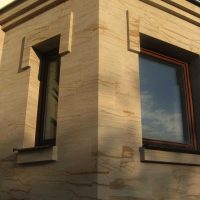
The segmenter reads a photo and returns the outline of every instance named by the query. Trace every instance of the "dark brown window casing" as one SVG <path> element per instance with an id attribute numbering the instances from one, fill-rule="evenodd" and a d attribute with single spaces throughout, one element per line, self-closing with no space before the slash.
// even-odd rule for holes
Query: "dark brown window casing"
<path id="1" fill-rule="evenodd" d="M 182 143 L 170 141 L 165 141 L 154 139 L 143 138 L 143 146 L 147 148 L 159 149 L 175 151 L 192 152 L 196 152 L 197 150 L 197 143 L 196 139 L 195 126 L 193 108 L 192 98 L 190 82 L 189 75 L 189 67 L 187 63 L 164 55 L 147 49 L 141 48 L 141 56 L 145 55 L 148 56 L 152 57 L 153 59 L 157 59 L 162 61 L 171 63 L 176 65 L 182 68 L 183 70 L 184 84 L 185 98 L 187 118 L 188 127 L 189 131 L 188 132 L 189 141 L 186 145 L 186 143 Z"/>
<path id="2" fill-rule="evenodd" d="M 35 144 L 36 146 L 49 145 L 55 145 L 56 141 L 57 119 L 58 100 L 59 90 L 59 85 L 60 63 L 60 57 L 57 50 L 56 50 L 45 53 L 42 53 L 40 57 L 41 64 L 40 65 L 40 69 L 39 76 L 40 84 L 38 104 L 37 124 L 36 129 L 36 137 Z"/>

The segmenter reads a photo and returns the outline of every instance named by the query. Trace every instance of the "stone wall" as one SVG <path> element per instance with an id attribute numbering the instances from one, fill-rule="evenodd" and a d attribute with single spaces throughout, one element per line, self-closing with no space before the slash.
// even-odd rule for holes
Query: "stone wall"
<path id="1" fill-rule="evenodd" d="M 48 10 L 21 24 L 6 31 L 2 60 L 2 64 L 0 70 L 0 128 L 0 199 L 3 200 L 40 200 L 67 199 L 71 200 L 82 199 L 95 199 L 97 195 L 96 186 L 96 170 L 98 109 L 98 1 L 90 0 L 75 0 L 71 1 L 67 1 Z M 36 43 L 56 30 L 61 32 L 66 29 L 67 30 L 68 25 L 66 20 L 70 11 L 74 14 L 71 52 L 61 56 L 61 63 L 58 114 L 57 144 L 58 152 L 58 159 L 56 162 L 21 165 L 16 164 L 16 153 L 12 152 L 13 148 L 22 148 L 25 141 L 29 140 L 28 147 L 34 144 L 34 140 L 35 121 L 34 117 L 36 113 L 37 105 L 38 83 L 37 79 L 38 71 L 38 61 L 36 55 L 30 53 L 29 68 L 24 68 L 24 70 L 19 70 L 22 41 L 24 37 Z"/>
<path id="2" fill-rule="evenodd" d="M 179 165 L 152 163 L 144 163 L 140 161 L 140 156 L 139 149 L 142 145 L 140 97 L 139 76 L 139 55 L 140 47 L 139 34 L 141 33 L 158 39 L 168 43 L 195 53 L 200 55 L 200 45 L 199 40 L 200 30 L 199 25 L 190 23 L 181 17 L 183 10 L 178 10 L 177 8 L 162 1 L 140 1 L 100 0 L 100 19 L 99 58 L 100 62 L 99 71 L 99 119 L 98 148 L 99 152 L 98 163 L 98 170 L 103 173 L 98 175 L 98 199 L 109 200 L 192 200 L 196 200 L 200 199 L 199 181 L 200 167 Z M 187 2 L 173 1 L 183 3 L 183 6 L 193 6 L 193 11 L 199 8 Z M 177 154 L 170 153 L 173 159 L 177 159 Z M 164 8 L 161 6 L 166 6 L 171 10 L 171 14 Z M 190 16 L 185 13 L 188 18 L 194 19 L 192 15 Z M 127 22 L 127 10 L 129 19 Z M 128 23 L 129 31 L 126 28 Z"/>
<path id="3" fill-rule="evenodd" d="M 200 167 L 187 165 L 150 163 L 141 162 L 139 149 L 142 145 L 141 116 L 139 73 L 140 34 L 147 35 L 189 51 L 195 54 L 200 54 L 199 34 L 199 8 L 185 1 L 182 6 L 182 0 L 171 0 L 169 4 L 164 1 L 148 0 L 62 0 L 62 3 L 42 12 L 30 18 L 35 11 L 31 9 L 21 14 L 26 18 L 28 14 L 29 19 L 21 23 L 21 15 L 3 24 L 3 29 L 6 30 L 0 70 L 0 165 L 0 200 L 96 200 L 200 200 L 199 185 Z M 31 46 L 59 33 L 64 41 L 60 43 L 61 59 L 60 86 L 59 90 L 57 139 L 58 159 L 54 162 L 41 162 L 29 164 L 17 164 L 17 152 L 12 153 L 13 148 L 33 147 L 35 134 L 39 83 L 37 78 L 39 66 L 39 61 Z M 25 6 L 31 2 L 38 6 L 43 3 L 39 0 L 28 0 L 21 3 L 21 7 Z M 68 18 L 73 12 L 72 29 L 72 33 L 68 32 L 69 24 Z M 62 34 L 66 30 L 70 36 L 70 42 Z M 174 153 L 170 153 L 169 157 L 173 160 L 178 156 Z M 12 9 L 7 14 L 14 12 L 16 8 Z M 45 2 L 56 2 L 53 0 L 49 0 Z M 0 52 L 1 48 L 1 37 L 0 39 Z"/>

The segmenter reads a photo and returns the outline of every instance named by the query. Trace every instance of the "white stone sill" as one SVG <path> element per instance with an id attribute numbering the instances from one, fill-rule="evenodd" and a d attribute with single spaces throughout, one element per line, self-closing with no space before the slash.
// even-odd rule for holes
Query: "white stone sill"
<path id="1" fill-rule="evenodd" d="M 141 146 L 139 150 L 140 152 L 140 158 L 141 162 L 159 163 L 168 164 L 186 165 L 199 166 L 200 166 L 200 155 L 198 154 L 185 153 L 177 152 L 172 152 L 159 150 L 147 149 L 142 147 Z"/>
<path id="2" fill-rule="evenodd" d="M 15 151 L 18 151 L 17 156 L 17 164 L 36 163 L 34 162 L 56 161 L 57 159 L 57 146 L 48 146 L 46 147 L 37 147 L 21 149 L 15 149 Z"/>

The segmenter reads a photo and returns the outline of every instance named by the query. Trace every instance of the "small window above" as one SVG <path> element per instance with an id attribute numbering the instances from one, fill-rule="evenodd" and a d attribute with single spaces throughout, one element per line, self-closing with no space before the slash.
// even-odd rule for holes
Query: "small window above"
<path id="1" fill-rule="evenodd" d="M 200 7 L 200 0 L 186 0 L 188 1 Z"/>

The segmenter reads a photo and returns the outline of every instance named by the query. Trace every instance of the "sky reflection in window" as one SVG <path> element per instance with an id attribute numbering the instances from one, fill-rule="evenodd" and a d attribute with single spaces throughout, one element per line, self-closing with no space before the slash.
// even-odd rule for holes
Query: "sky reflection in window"
<path id="1" fill-rule="evenodd" d="M 146 55 L 142 55 L 140 58 L 140 83 L 141 97 L 142 119 L 142 130 L 143 138 L 150 139 L 166 141 L 181 143 L 189 143 L 188 130 L 188 126 L 186 108 L 186 101 L 184 87 L 184 72 L 182 67 L 166 61 L 162 60 Z"/>

